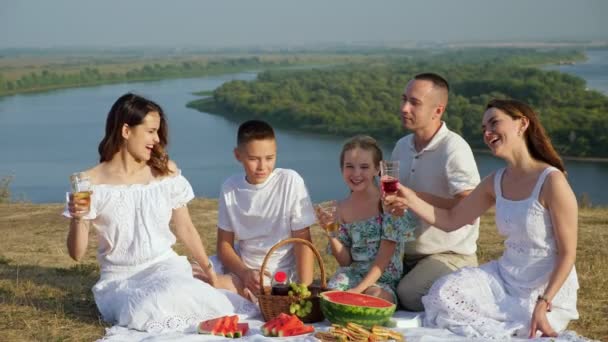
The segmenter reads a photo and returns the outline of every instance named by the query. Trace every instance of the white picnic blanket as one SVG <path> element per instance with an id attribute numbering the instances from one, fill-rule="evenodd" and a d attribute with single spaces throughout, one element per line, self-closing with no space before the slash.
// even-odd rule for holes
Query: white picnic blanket
<path id="1" fill-rule="evenodd" d="M 449 342 L 453 341 L 460 342 L 470 341 L 477 342 L 485 342 L 485 339 L 474 339 L 456 335 L 445 329 L 434 329 L 422 327 L 423 312 L 417 312 L 397 311 L 393 317 L 396 323 L 394 330 L 401 332 L 405 337 L 407 342 Z M 210 341 L 219 341 L 236 340 L 210 335 L 201 335 L 196 332 L 196 325 L 182 332 L 151 333 L 131 330 L 124 327 L 114 326 L 106 329 L 106 335 L 98 341 L 121 342 L 163 342 L 172 341 L 187 342 Z M 264 322 L 260 319 L 243 318 L 239 321 L 249 323 L 250 329 L 246 336 L 238 340 L 243 341 L 320 341 L 311 334 L 291 337 L 266 337 L 262 335 L 260 329 Z M 516 342 L 532 341 L 541 342 L 589 342 L 590 340 L 579 335 L 572 331 L 565 331 L 557 338 L 515 339 L 509 340 Z M 317 331 L 326 331 L 331 324 L 327 321 L 312 324 Z"/>

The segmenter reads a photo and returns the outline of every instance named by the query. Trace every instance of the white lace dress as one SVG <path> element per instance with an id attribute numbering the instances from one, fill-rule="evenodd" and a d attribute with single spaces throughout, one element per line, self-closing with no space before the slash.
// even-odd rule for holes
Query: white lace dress
<path id="1" fill-rule="evenodd" d="M 431 288 L 427 296 L 422 298 L 426 313 L 424 323 L 428 327 L 446 328 L 460 335 L 489 338 L 504 339 L 514 335 L 522 337 L 528 334 L 532 314 L 538 295 L 543 294 L 557 260 L 557 249 L 550 214 L 537 200 L 546 176 L 557 169 L 551 167 L 544 170 L 539 177 L 531 195 L 528 199 L 517 201 L 508 200 L 502 196 L 501 181 L 504 169 L 497 171 L 494 180 L 496 199 L 496 224 L 500 234 L 506 237 L 504 254 L 498 259 L 476 268 L 465 268 L 439 279 Z M 578 318 L 576 307 L 578 282 L 574 267 L 554 299 L 552 311 L 547 313 L 550 324 L 558 332 L 565 329 L 569 321 Z"/>
<path id="2" fill-rule="evenodd" d="M 192 276 L 192 268 L 186 257 L 177 255 L 172 248 L 177 239 L 168 227 L 173 209 L 185 206 L 194 196 L 189 183 L 179 172 L 177 176 L 169 177 L 144 185 L 94 185 L 90 212 L 87 216 L 96 230 L 99 247 L 97 257 L 101 267 L 101 277 L 92 289 L 97 306 L 104 320 L 129 328 L 152 332 L 185 330 L 197 322 L 227 314 L 257 315 L 259 311 L 256 306 L 236 294 L 218 290 Z M 70 217 L 66 209 L 64 215 Z"/>

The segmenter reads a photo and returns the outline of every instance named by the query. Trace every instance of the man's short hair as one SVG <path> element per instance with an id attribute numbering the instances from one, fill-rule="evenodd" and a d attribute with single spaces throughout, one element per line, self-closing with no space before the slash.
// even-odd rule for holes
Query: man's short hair
<path id="1" fill-rule="evenodd" d="M 442 88 L 449 92 L 449 85 L 447 81 L 441 76 L 437 74 L 433 73 L 422 73 L 415 76 L 414 75 L 414 79 L 419 80 L 426 80 L 432 82 L 435 87 Z"/>
<path id="2" fill-rule="evenodd" d="M 250 120 L 240 124 L 237 135 L 237 146 L 241 146 L 250 142 L 250 141 L 257 140 L 275 139 L 274 129 L 266 122 L 259 120 Z"/>

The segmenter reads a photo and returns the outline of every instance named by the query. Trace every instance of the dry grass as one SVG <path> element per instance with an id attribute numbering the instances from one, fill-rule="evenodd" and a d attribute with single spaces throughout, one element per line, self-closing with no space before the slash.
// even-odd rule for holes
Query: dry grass
<path id="1" fill-rule="evenodd" d="M 107 324 L 100 320 L 90 290 L 99 275 L 94 253 L 95 246 L 91 246 L 83 262 L 76 264 L 67 255 L 65 244 L 67 221 L 59 215 L 63 205 L 56 204 L 42 205 L 22 203 L 0 204 L 0 318 L 1 341 L 91 341 L 101 337 Z M 579 223 L 580 227 L 577 269 L 581 286 L 578 306 L 581 318 L 568 327 L 590 338 L 608 340 L 608 295 L 606 291 L 608 285 L 608 233 L 605 229 L 608 225 L 608 209 L 583 209 L 580 214 Z M 190 206 L 191 214 L 210 254 L 215 252 L 215 228 L 217 204 L 215 200 L 197 199 Z M 502 251 L 502 239 L 496 232 L 493 221 L 493 213 L 482 217 L 482 223 L 479 255 L 482 262 L 498 257 Z M 328 275 L 335 270 L 335 262 L 324 251 L 325 238 L 314 228 L 314 239 L 324 259 Z M 184 253 L 183 247 L 178 245 L 177 252 Z"/>

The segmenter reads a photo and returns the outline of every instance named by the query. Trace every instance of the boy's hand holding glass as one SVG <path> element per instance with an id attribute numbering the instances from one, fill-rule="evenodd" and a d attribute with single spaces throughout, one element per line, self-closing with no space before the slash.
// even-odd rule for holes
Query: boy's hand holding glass
<path id="1" fill-rule="evenodd" d="M 337 211 L 337 201 L 331 200 L 332 201 L 323 202 L 315 205 L 315 209 L 317 216 L 318 221 L 321 227 L 325 230 L 326 234 L 330 237 L 336 237 L 338 232 L 339 225 Z"/>

